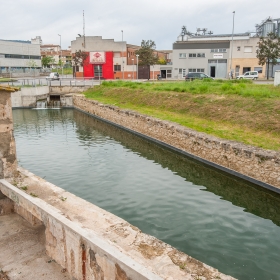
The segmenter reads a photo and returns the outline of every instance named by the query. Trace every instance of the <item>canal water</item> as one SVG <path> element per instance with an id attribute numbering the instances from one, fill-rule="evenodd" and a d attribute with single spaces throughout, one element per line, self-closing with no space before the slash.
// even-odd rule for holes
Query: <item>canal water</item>
<path id="1" fill-rule="evenodd" d="M 261 280 L 272 279 L 280 279 L 280 196 L 225 174 L 149 142 L 73 109 L 47 110 L 18 109 L 13 111 L 15 136 L 19 165 L 55 184 L 73 193 L 126 220 L 143 231 L 156 237 L 199 260 L 239 279 L 257 279 Z"/>

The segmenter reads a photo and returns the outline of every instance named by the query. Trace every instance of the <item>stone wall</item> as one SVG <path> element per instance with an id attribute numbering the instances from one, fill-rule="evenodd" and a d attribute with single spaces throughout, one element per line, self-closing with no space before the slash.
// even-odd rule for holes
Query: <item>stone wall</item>
<path id="1" fill-rule="evenodd" d="M 14 94 L 14 92 L 0 88 L 0 179 L 4 178 L 11 177 L 16 170 L 17 167 L 15 143 L 13 135 L 13 122 L 12 117 L 11 98 L 11 94 Z"/>
<path id="2" fill-rule="evenodd" d="M 82 80 L 82 85 L 75 85 L 75 83 L 74 81 L 72 86 L 51 86 L 49 92 L 51 94 L 58 94 L 75 93 L 82 92 L 91 87 L 92 86 L 87 86 L 83 85 L 83 81 Z"/>
<path id="3" fill-rule="evenodd" d="M 189 129 L 175 123 L 164 121 L 128 110 L 122 110 L 114 106 L 102 104 L 96 101 L 86 99 L 83 95 L 75 95 L 73 98 L 73 105 L 78 108 L 86 112 L 97 116 L 132 130 L 148 136 L 191 154 L 249 177 L 247 179 L 253 178 L 253 183 L 255 180 L 266 183 L 262 185 L 278 192 L 280 188 L 280 153 L 275 151 L 266 150 L 242 144 L 237 142 L 224 140 L 202 133 Z"/>

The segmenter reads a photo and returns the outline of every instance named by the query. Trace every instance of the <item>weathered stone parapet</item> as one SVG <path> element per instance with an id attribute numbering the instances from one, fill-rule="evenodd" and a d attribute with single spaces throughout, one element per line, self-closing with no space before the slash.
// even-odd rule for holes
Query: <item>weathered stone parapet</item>
<path id="1" fill-rule="evenodd" d="M 233 280 L 233 277 L 222 274 L 217 270 L 177 250 L 173 247 L 153 237 L 142 232 L 137 228 L 120 218 L 46 181 L 23 169 L 19 168 L 16 187 L 4 180 L 0 180 L 0 191 L 13 202 L 15 211 L 28 220 L 43 222 L 45 228 L 46 250 L 47 255 L 60 264 L 65 271 L 69 272 L 72 278 L 78 280 L 91 279 L 134 280 L 156 280 L 165 279 L 172 280 L 195 279 L 214 279 Z M 29 186 L 25 193 L 20 186 Z M 31 192 L 37 196 L 30 196 Z"/>
<path id="2" fill-rule="evenodd" d="M 95 101 L 87 99 L 82 95 L 75 95 L 73 98 L 74 106 L 84 111 L 148 136 L 177 148 L 186 152 L 237 172 L 260 181 L 274 186 L 280 189 L 280 153 L 275 151 L 266 150 L 247 145 L 233 141 L 225 140 L 192 130 L 171 122 L 164 121 L 129 110 L 121 110 L 120 108 L 110 105 L 105 105 Z"/>
<path id="3" fill-rule="evenodd" d="M 3 178 L 11 177 L 17 168 L 16 152 L 15 143 L 13 135 L 13 122 L 12 115 L 11 98 L 11 94 L 15 89 L 7 87 L 0 87 L 0 179 Z"/>

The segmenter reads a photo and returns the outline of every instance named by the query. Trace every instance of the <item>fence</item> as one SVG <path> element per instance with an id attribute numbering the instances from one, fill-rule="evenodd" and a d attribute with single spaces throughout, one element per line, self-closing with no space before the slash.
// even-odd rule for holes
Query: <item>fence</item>
<path id="1" fill-rule="evenodd" d="M 3 84 L 11 86 L 20 87 L 25 87 L 46 86 L 92 86 L 97 85 L 102 83 L 102 80 L 97 80 L 93 78 L 81 78 L 65 77 L 61 78 L 58 80 L 53 80 L 43 77 L 40 77 L 36 78 L 25 78 L 11 79 L 8 81 L 0 83 Z"/>

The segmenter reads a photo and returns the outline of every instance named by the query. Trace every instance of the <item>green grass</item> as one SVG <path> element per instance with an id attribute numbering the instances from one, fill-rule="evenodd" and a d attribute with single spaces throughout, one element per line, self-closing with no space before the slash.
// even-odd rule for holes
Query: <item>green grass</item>
<path id="1" fill-rule="evenodd" d="M 96 86 L 84 93 L 87 98 L 93 99 L 106 104 L 112 104 L 121 108 L 134 110 L 140 113 L 156 117 L 160 119 L 172 121 L 192 129 L 225 139 L 237 141 L 267 149 L 280 150 L 280 88 L 272 85 L 260 85 L 254 84 L 250 81 L 243 80 L 239 81 L 235 80 L 231 81 L 216 80 L 204 81 L 182 82 L 158 82 L 144 83 L 119 81 L 103 82 L 101 86 Z"/>
<path id="2" fill-rule="evenodd" d="M 63 75 L 66 75 L 73 74 L 73 70 L 72 67 L 70 68 L 64 68 L 63 71 Z M 61 76 L 62 72 L 62 69 L 52 69 L 52 72 L 58 72 Z"/>
<path id="3" fill-rule="evenodd" d="M 0 78 L 0 83 L 12 82 L 16 82 L 17 80 L 16 79 L 6 78 Z"/>

